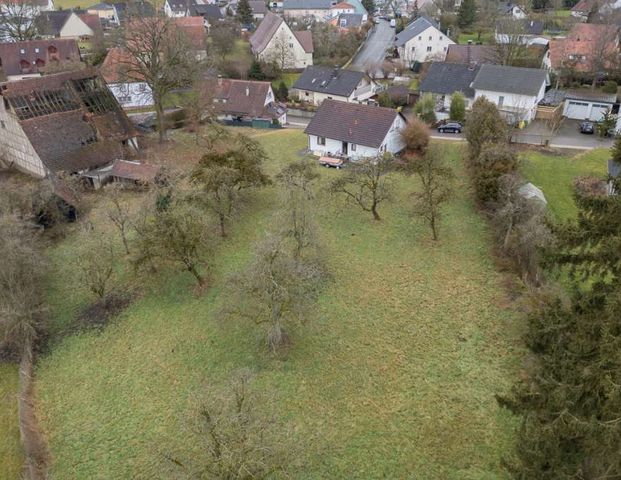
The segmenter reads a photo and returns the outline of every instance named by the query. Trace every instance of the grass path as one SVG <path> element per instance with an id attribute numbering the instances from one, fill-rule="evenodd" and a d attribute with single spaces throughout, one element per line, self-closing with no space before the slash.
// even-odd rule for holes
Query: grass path
<path id="1" fill-rule="evenodd" d="M 496 406 L 494 394 L 506 391 L 520 363 L 519 317 L 507 308 L 490 258 L 486 226 L 475 211 L 463 182 L 446 214 L 438 245 L 430 241 L 427 227 L 411 220 L 404 201 L 415 186 L 412 178 L 397 181 L 397 201 L 380 209 L 384 220 L 379 224 L 361 211 L 340 206 L 319 193 L 321 235 L 332 279 L 327 283 L 311 322 L 293 332 L 294 345 L 285 361 L 266 356 L 261 334 L 252 324 L 220 318 L 218 310 L 228 299 L 222 280 L 250 260 L 250 245 L 269 229 L 271 213 L 277 205 L 276 186 L 261 192 L 236 224 L 229 239 L 219 247 L 211 275 L 212 287 L 202 298 L 192 295 L 190 277 L 172 272 L 162 272 L 166 281 L 146 281 L 143 296 L 102 333 L 85 333 L 64 339 L 38 366 L 39 407 L 54 457 L 53 476 L 61 479 L 167 478 L 163 453 L 172 451 L 191 456 L 195 444 L 186 424 L 185 412 L 192 398 L 204 388 L 220 388 L 233 370 L 249 366 L 257 372 L 259 386 L 274 392 L 279 400 L 277 415 L 293 424 L 297 442 L 305 447 L 301 468 L 291 478 L 406 478 L 489 479 L 503 478 L 499 457 L 511 446 L 513 420 Z M 57 325 L 68 322 L 85 300 L 72 272 L 72 238 L 51 252 L 52 261 L 63 268 L 48 290 Z M 270 155 L 271 174 L 305 147 L 306 137 L 296 130 L 258 136 Z M 464 178 L 458 146 L 448 146 L 460 179 Z M 322 170 L 323 182 L 342 172 Z"/>

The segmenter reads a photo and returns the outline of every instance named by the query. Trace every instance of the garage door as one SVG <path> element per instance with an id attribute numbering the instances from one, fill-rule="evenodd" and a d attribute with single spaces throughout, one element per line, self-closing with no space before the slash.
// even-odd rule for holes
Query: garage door
<path id="1" fill-rule="evenodd" d="M 571 119 L 576 119 L 583 120 L 587 118 L 589 111 L 589 103 L 585 102 L 572 101 L 568 101 L 565 108 L 564 116 Z"/>
<path id="2" fill-rule="evenodd" d="M 611 109 L 611 105 L 603 104 L 595 104 L 594 102 L 592 109 L 591 114 L 589 119 L 595 121 L 603 120 L 602 119 L 607 110 Z"/>

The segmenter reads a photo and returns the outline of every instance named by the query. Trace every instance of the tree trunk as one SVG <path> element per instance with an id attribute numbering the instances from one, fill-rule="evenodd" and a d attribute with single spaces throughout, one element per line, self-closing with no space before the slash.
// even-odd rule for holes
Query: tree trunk
<path id="1" fill-rule="evenodd" d="M 130 253 L 129 246 L 128 248 L 128 243 L 125 231 L 123 229 L 121 232 L 122 240 L 126 254 L 129 255 Z"/>
<path id="2" fill-rule="evenodd" d="M 163 143 L 167 141 L 167 134 L 165 125 L 163 101 L 158 95 L 154 99 L 156 111 L 157 119 L 157 125 L 159 137 L 159 143 Z"/>
<path id="3" fill-rule="evenodd" d="M 225 217 L 223 214 L 219 214 L 219 218 L 220 234 L 221 237 L 226 237 L 227 235 L 225 227 Z"/>
<path id="4" fill-rule="evenodd" d="M 438 239 L 437 228 L 436 224 L 436 220 L 435 215 L 432 215 L 430 219 L 430 224 L 432 232 L 432 237 L 434 241 L 437 241 Z"/>
<path id="5" fill-rule="evenodd" d="M 203 286 L 204 284 L 204 279 L 197 270 L 194 264 L 190 264 L 187 268 L 190 273 L 194 276 L 197 281 L 199 286 Z"/>
<path id="6" fill-rule="evenodd" d="M 371 209 L 372 215 L 373 213 L 374 220 L 379 221 L 381 220 L 381 218 L 378 213 L 377 210 L 377 204 L 375 201 L 372 205 Z"/>

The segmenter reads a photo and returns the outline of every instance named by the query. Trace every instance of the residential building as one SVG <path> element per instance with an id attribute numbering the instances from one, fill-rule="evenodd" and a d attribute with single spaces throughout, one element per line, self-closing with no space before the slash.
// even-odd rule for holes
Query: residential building
<path id="1" fill-rule="evenodd" d="M 224 16 L 219 6 L 218 5 L 204 4 L 200 4 L 192 3 L 189 8 L 189 15 L 193 17 L 202 17 L 204 26 L 208 31 L 217 23 L 224 20 Z"/>
<path id="2" fill-rule="evenodd" d="M 270 12 L 266 15 L 250 38 L 250 42 L 253 54 L 261 61 L 274 62 L 282 69 L 301 69 L 313 64 L 313 44 L 312 35 L 309 30 L 301 31 L 293 31 L 281 17 Z"/>
<path id="3" fill-rule="evenodd" d="M 543 99 L 548 81 L 548 73 L 542 69 L 525 68 L 496 65 L 482 65 L 471 85 L 475 93 L 475 100 L 480 97 L 485 97 L 496 105 L 508 122 L 515 123 L 522 121 L 529 122 L 535 118 L 538 103 Z"/>
<path id="4" fill-rule="evenodd" d="M 565 99 L 563 112 L 563 116 L 571 119 L 582 120 L 599 121 L 603 119 L 605 114 L 612 111 L 614 105 L 617 101 L 617 94 L 608 94 L 588 89 L 573 89 L 565 91 Z"/>
<path id="5" fill-rule="evenodd" d="M 469 108 L 475 97 L 475 93 L 471 85 L 479 71 L 480 65 L 459 64 L 440 62 L 434 62 L 430 66 L 419 86 L 419 90 L 421 94 L 428 93 L 432 94 L 436 98 L 438 110 L 449 109 L 451 103 L 452 95 L 457 92 L 463 93 L 466 101 L 466 108 Z"/>
<path id="6" fill-rule="evenodd" d="M 331 100 L 325 100 L 318 109 L 305 130 L 308 137 L 308 148 L 314 155 L 323 156 L 346 156 L 354 160 L 367 157 L 374 157 L 386 153 L 396 154 L 403 150 L 405 146 L 401 136 L 401 130 L 406 126 L 406 120 L 402 114 L 393 109 Z"/>
<path id="7" fill-rule="evenodd" d="M 498 5 L 498 11 L 499 15 L 504 16 L 508 16 L 514 19 L 519 20 L 526 19 L 527 15 L 523 7 L 513 3 L 509 2 L 503 2 Z"/>
<path id="8" fill-rule="evenodd" d="M 0 145 L 4 163 L 33 176 L 41 178 L 60 172 L 80 173 L 109 164 L 115 160 L 124 158 L 137 148 L 136 133 L 129 120 L 100 76 L 92 68 L 27 79 L 3 84 L 0 91 Z"/>
<path id="9" fill-rule="evenodd" d="M 254 21 L 255 20 L 262 20 L 268 12 L 268 8 L 264 0 L 249 0 L 249 4 L 252 11 Z"/>
<path id="10" fill-rule="evenodd" d="M 345 2 L 341 2 L 331 6 L 329 15 L 329 19 L 337 17 L 342 14 L 355 14 L 355 7 L 349 3 Z"/>
<path id="11" fill-rule="evenodd" d="M 315 21 L 323 22 L 329 19 L 331 8 L 338 3 L 336 0 L 283 0 L 283 12 L 285 16 L 292 18 L 308 18 L 312 17 Z"/>
<path id="12" fill-rule="evenodd" d="M 579 19 L 586 22 L 590 14 L 594 11 L 596 3 L 595 0 L 581 0 L 571 8 L 571 16 Z"/>
<path id="13" fill-rule="evenodd" d="M 166 0 L 164 4 L 164 11 L 166 16 L 174 18 L 181 17 L 189 16 L 190 0 Z"/>
<path id="14" fill-rule="evenodd" d="M 77 41 L 73 39 L 52 39 L 48 40 L 33 40 L 0 44 L 0 80 L 14 81 L 29 77 L 42 75 L 48 70 L 54 70 L 66 66 L 79 63 L 81 59 Z"/>
<path id="15" fill-rule="evenodd" d="M 172 19 L 174 24 L 184 35 L 187 39 L 190 47 L 196 54 L 198 60 L 206 57 L 206 50 L 207 46 L 205 20 L 201 17 L 180 17 Z"/>
<path id="16" fill-rule="evenodd" d="M 470 43 L 468 44 L 455 44 L 449 45 L 445 61 L 449 63 L 456 63 L 468 65 L 495 64 L 500 63 L 498 52 L 495 46 L 491 45 L 477 45 Z"/>
<path id="17" fill-rule="evenodd" d="M 134 72 L 129 73 L 127 67 L 130 62 L 129 53 L 121 47 L 116 47 L 109 50 L 100 68 L 100 73 L 118 102 L 124 108 L 137 108 L 153 106 L 154 104 L 152 90 L 142 76 Z"/>
<path id="18" fill-rule="evenodd" d="M 99 22 L 99 18 L 95 15 L 85 14 L 78 14 L 70 10 L 62 10 L 58 11 L 50 11 L 42 12 L 35 20 L 38 32 L 43 38 L 55 38 L 53 37 L 83 39 L 91 38 L 98 34 L 101 34 L 101 26 Z"/>
<path id="19" fill-rule="evenodd" d="M 320 105 L 325 99 L 332 99 L 347 102 L 353 102 L 360 103 L 372 97 L 377 89 L 377 84 L 363 72 L 320 66 L 308 66 L 291 88 L 290 94 L 298 96 L 300 100 L 308 102 L 314 105 Z"/>
<path id="20" fill-rule="evenodd" d="M 541 44 L 548 45 L 548 39 L 543 36 L 544 24 L 542 21 L 528 19 L 518 20 L 512 19 L 501 19 L 496 22 L 495 35 L 495 41 L 500 44 L 511 44 L 515 45 L 520 44 L 524 45 Z"/>
<path id="21" fill-rule="evenodd" d="M 21 15 L 26 15 L 29 17 L 33 17 L 43 11 L 53 11 L 55 8 L 53 0 L 25 0 L 21 1 L 2 0 L 0 3 L 0 12 L 3 12 L 9 15 L 18 13 Z M 11 4 L 15 5 L 16 9 L 12 7 Z"/>
<path id="22" fill-rule="evenodd" d="M 226 120 L 267 120 L 281 124 L 286 124 L 286 106 L 276 101 L 274 93 L 270 82 L 230 79 L 218 78 L 214 86 L 214 104 L 217 113 Z"/>
<path id="23" fill-rule="evenodd" d="M 105 3 L 101 2 L 91 6 L 86 9 L 86 13 L 98 16 L 100 20 L 103 20 L 109 22 L 114 22 L 115 18 L 115 10 L 112 4 Z"/>
<path id="24" fill-rule="evenodd" d="M 399 57 L 406 66 L 412 66 L 415 62 L 440 61 L 444 61 L 447 52 L 448 46 L 455 43 L 441 31 L 436 23 L 424 17 L 419 17 L 396 36 L 395 41 L 395 45 L 398 50 Z"/>
<path id="25" fill-rule="evenodd" d="M 337 27 L 341 30 L 357 30 L 361 28 L 366 22 L 364 15 L 355 13 L 351 14 L 340 14 L 336 17 L 334 17 L 329 23 Z"/>
<path id="26" fill-rule="evenodd" d="M 544 65 L 555 73 L 590 74 L 594 71 L 613 67 L 618 64 L 619 36 L 619 28 L 615 25 L 610 25 L 583 23 L 579 23 L 574 25 L 566 38 L 550 40 L 549 49 L 544 58 Z"/>
<path id="27" fill-rule="evenodd" d="M 156 13 L 153 5 L 147 1 L 143 0 L 138 0 L 130 3 L 122 2 L 113 3 L 114 10 L 115 12 L 114 21 L 117 25 L 121 25 L 125 22 L 127 18 L 135 17 L 140 18 L 145 18 L 154 17 Z"/>

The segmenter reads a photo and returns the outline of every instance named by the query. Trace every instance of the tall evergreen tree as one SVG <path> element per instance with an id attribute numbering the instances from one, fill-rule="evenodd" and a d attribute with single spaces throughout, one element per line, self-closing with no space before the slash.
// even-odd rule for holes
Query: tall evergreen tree
<path id="1" fill-rule="evenodd" d="M 239 0 L 237 9 L 236 16 L 238 20 L 241 24 L 245 25 L 249 24 L 253 22 L 253 13 L 248 0 Z"/>
<path id="2" fill-rule="evenodd" d="M 510 397 L 500 399 L 501 404 L 522 415 L 523 420 L 519 431 L 516 454 L 507 461 L 508 469 L 516 479 L 590 479 L 621 478 L 621 196 L 591 196 L 577 193 L 578 220 L 556 228 L 557 252 L 550 256 L 551 265 L 559 267 L 570 266 L 573 272 L 581 274 L 568 304 L 557 298 L 549 301 L 530 317 L 526 342 L 536 359 L 528 377 L 516 385 Z"/>
<path id="3" fill-rule="evenodd" d="M 476 5 L 475 0 L 463 0 L 460 6 L 458 11 L 457 22 L 460 28 L 464 28 L 471 27 L 474 23 L 476 19 Z"/>

